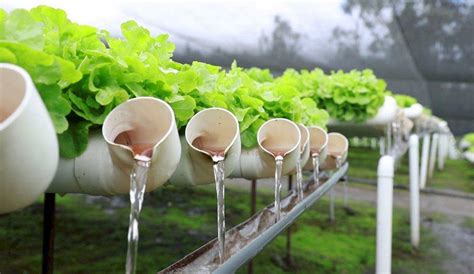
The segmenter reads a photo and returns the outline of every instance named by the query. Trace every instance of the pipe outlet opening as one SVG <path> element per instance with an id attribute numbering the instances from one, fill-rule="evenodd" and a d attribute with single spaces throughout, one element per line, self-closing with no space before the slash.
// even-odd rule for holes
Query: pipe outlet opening
<path id="1" fill-rule="evenodd" d="M 311 155 L 319 155 L 326 147 L 328 143 L 328 135 L 325 130 L 320 127 L 314 126 L 313 126 L 309 128 L 310 150 Z"/>
<path id="2" fill-rule="evenodd" d="M 235 116 L 227 110 L 220 108 L 210 108 L 201 111 L 192 117 L 187 126 L 185 133 L 186 140 L 190 147 L 213 158 L 216 157 L 224 157 L 227 152 L 239 136 L 239 125 Z"/>
<path id="3" fill-rule="evenodd" d="M 303 152 L 308 144 L 310 140 L 310 134 L 308 128 L 301 124 L 299 124 L 297 125 L 300 131 L 301 136 L 300 145 L 300 152 Z"/>
<path id="4" fill-rule="evenodd" d="M 174 125 L 174 114 L 170 106 L 162 100 L 150 97 L 142 97 L 132 99 L 116 107 L 106 118 L 103 127 L 103 134 L 106 141 L 110 144 L 119 146 L 130 151 L 135 158 L 141 158 L 138 156 L 143 156 L 147 158 L 151 158 L 153 153 L 153 149 L 161 143 L 170 133 Z"/>
<path id="5" fill-rule="evenodd" d="M 20 68 L 16 68 L 8 66 L 1 66 L 0 71 L 0 124 L 3 123 L 7 124 L 8 120 L 12 120 L 16 111 L 20 106 L 25 97 L 26 93 L 27 84 L 25 80 L 25 77 L 19 69 Z"/>
<path id="6" fill-rule="evenodd" d="M 260 128 L 257 134 L 257 140 L 260 147 L 266 152 L 270 154 L 275 157 L 280 156 L 284 157 L 284 156 L 298 148 L 300 143 L 301 135 L 300 131 L 297 125 L 291 121 L 286 119 L 280 118 L 272 119 L 264 123 Z"/>

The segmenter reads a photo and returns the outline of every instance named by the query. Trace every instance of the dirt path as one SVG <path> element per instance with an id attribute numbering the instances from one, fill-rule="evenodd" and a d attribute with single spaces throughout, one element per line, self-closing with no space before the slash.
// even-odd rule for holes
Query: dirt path
<path id="1" fill-rule="evenodd" d="M 456 216 L 474 218 L 474 200 L 460 198 L 441 195 L 420 193 L 421 202 L 420 203 L 421 211 L 429 213 L 439 213 Z M 354 184 L 349 183 L 348 192 L 349 201 L 363 201 L 372 203 L 376 206 L 376 189 L 373 187 Z M 409 208 L 410 204 L 409 195 L 409 191 L 399 190 L 394 190 L 394 207 Z M 250 189 L 250 182 L 245 180 L 236 179 L 226 181 L 226 186 L 238 187 Z M 263 180 L 259 180 L 257 186 L 259 188 L 263 187 L 269 189 L 273 188 L 273 179 L 265 179 Z M 336 197 L 342 200 L 343 196 L 343 189 L 342 184 L 338 184 L 335 189 Z M 282 189 L 287 189 L 287 179 L 286 177 L 282 184 Z"/>
<path id="2" fill-rule="evenodd" d="M 420 193 L 420 205 L 422 214 L 433 213 L 441 213 L 447 220 L 439 221 L 433 220 L 429 218 L 422 219 L 423 226 L 430 229 L 434 235 L 438 240 L 440 247 L 447 256 L 443 259 L 442 266 L 443 273 L 448 273 L 459 274 L 464 273 L 469 274 L 474 273 L 474 229 L 466 227 L 462 223 L 468 218 L 474 218 L 474 200 L 468 199 L 441 195 Z M 367 202 L 376 206 L 376 188 L 370 186 L 354 184 L 348 186 L 348 201 Z M 410 205 L 409 192 L 405 190 L 394 190 L 394 207 L 408 209 Z M 250 182 L 241 179 L 225 181 L 227 186 L 250 189 Z M 259 180 L 257 186 L 259 188 L 273 189 L 273 179 Z M 340 184 L 335 187 L 335 193 L 337 198 L 342 200 L 344 195 L 343 185 Z M 286 177 L 281 189 L 287 190 L 287 179 Z"/>

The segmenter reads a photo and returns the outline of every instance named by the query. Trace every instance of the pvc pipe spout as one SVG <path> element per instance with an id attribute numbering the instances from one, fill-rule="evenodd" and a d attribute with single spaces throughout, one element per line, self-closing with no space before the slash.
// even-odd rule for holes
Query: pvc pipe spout
<path id="1" fill-rule="evenodd" d="M 308 161 L 310 157 L 310 132 L 309 130 L 306 126 L 299 124 L 297 125 L 300 131 L 301 136 L 300 145 L 300 162 L 301 166 L 305 166 L 305 165 Z"/>
<path id="2" fill-rule="evenodd" d="M 327 153 L 328 135 L 326 131 L 320 127 L 314 126 L 310 127 L 309 126 L 310 140 L 310 154 L 312 157 L 312 154 L 317 154 L 319 159 L 319 163 L 324 163 L 325 159 L 326 159 Z M 312 161 L 308 161 L 304 167 L 304 170 L 313 170 L 313 168 Z"/>
<path id="3" fill-rule="evenodd" d="M 236 117 L 230 111 L 220 108 L 210 108 L 201 111 L 191 118 L 187 126 L 185 133 L 185 137 L 180 139 L 183 149 L 181 155 L 181 160 L 176 171 L 170 179 L 170 183 L 178 185 L 198 185 L 214 183 L 214 179 L 213 166 L 214 162 L 213 157 L 224 157 L 225 176 L 229 176 L 239 163 L 241 148 L 239 125 Z"/>
<path id="4" fill-rule="evenodd" d="M 403 111 L 406 117 L 413 120 L 421 116 L 423 112 L 423 107 L 421 104 L 417 103 L 407 108 L 404 108 Z"/>
<path id="5" fill-rule="evenodd" d="M 115 195 L 128 193 L 130 189 L 129 174 L 137 158 L 148 158 L 151 162 L 145 191 L 151 191 L 162 185 L 170 178 L 177 166 L 180 158 L 181 146 L 173 112 L 170 106 L 162 100 L 150 97 L 140 97 L 128 101 L 115 108 L 106 118 L 102 130 L 102 136 L 98 133 L 91 136 L 87 150 L 80 156 L 74 159 L 61 159 L 57 174 L 47 192 L 68 193 L 83 193 L 95 195 Z"/>
<path id="6" fill-rule="evenodd" d="M 58 142 L 53 124 L 45 107 L 28 73 L 18 66 L 0 63 L 0 215 L 22 208 L 31 204 L 44 192 L 53 178 L 57 167 L 59 156 Z"/>
<path id="7" fill-rule="evenodd" d="M 327 156 L 325 161 L 320 168 L 323 170 L 332 170 L 337 168 L 343 164 L 346 161 L 348 152 L 349 144 L 348 140 L 345 136 L 337 132 L 333 132 L 328 134 Z"/>
<path id="8" fill-rule="evenodd" d="M 275 170 L 275 156 L 283 156 L 284 160 L 282 170 L 282 175 L 287 175 L 295 169 L 300 153 L 300 143 L 301 135 L 300 131 L 295 123 L 289 120 L 282 118 L 276 118 L 268 121 L 261 126 L 257 134 L 258 148 L 242 150 L 239 163 L 230 176 L 234 178 L 259 179 L 264 178 L 270 178 L 274 176 Z"/>

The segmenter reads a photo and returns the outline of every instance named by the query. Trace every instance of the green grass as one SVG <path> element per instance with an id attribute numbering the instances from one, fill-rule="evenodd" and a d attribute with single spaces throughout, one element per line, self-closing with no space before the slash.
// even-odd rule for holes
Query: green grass
<path id="1" fill-rule="evenodd" d="M 448 159 L 445 163 L 445 169 L 441 171 L 435 168 L 433 178 L 428 179 L 426 186 L 429 187 L 439 189 L 449 189 L 467 192 L 474 193 L 474 169 L 466 160 L 452 160 Z M 377 149 L 363 148 L 350 148 L 349 156 L 348 157 L 350 165 L 349 176 L 353 177 L 371 179 L 375 180 L 377 177 L 377 166 L 380 156 Z M 408 155 L 405 155 L 401 160 L 395 172 L 395 184 L 409 185 L 409 176 Z"/>
<path id="2" fill-rule="evenodd" d="M 368 204 L 351 204 L 353 211 L 347 212 L 338 204 L 336 214 L 336 220 L 333 224 L 328 221 L 328 204 L 325 199 L 302 215 L 293 226 L 292 251 L 293 265 L 284 264 L 286 237 L 281 234 L 255 258 L 254 273 L 282 273 L 286 271 L 302 273 L 370 273 L 374 271 L 375 241 L 375 209 Z M 123 273 L 126 251 L 126 236 L 128 224 L 129 205 L 127 197 L 123 197 L 123 203 L 113 206 L 110 200 L 106 198 L 87 203 L 84 196 L 69 195 L 64 197 L 57 196 L 55 267 L 55 273 Z M 155 273 L 212 239 L 216 235 L 215 212 L 215 191 L 213 186 L 190 188 L 179 188 L 168 186 L 146 196 L 140 220 L 140 237 L 138 263 L 138 273 Z M 41 268 L 42 205 L 41 201 L 23 210 L 0 217 L 0 273 L 39 273 Z M 427 231 L 423 231 L 422 249 L 415 251 L 410 248 L 408 218 L 405 211 L 396 209 L 394 213 L 393 267 L 394 273 L 435 273 L 439 267 L 440 255 L 435 242 Z M 228 229 L 249 217 L 249 193 L 242 190 L 230 188 L 226 192 L 226 222 Z M 258 192 L 258 209 L 272 202 L 272 193 L 268 190 Z M 238 273 L 247 271 L 245 265 Z"/>

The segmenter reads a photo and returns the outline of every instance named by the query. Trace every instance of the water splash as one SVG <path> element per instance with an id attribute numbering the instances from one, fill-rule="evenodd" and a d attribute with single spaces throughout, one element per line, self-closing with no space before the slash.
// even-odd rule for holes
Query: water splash
<path id="1" fill-rule="evenodd" d="M 303 182 L 302 169 L 301 162 L 301 158 L 302 157 L 298 158 L 296 165 L 296 188 L 298 199 L 298 201 L 302 201 L 303 199 Z"/>
<path id="2" fill-rule="evenodd" d="M 144 156 L 143 157 L 137 156 L 135 163 L 130 174 L 130 199 L 131 205 L 130 220 L 128 234 L 128 244 L 126 264 L 126 274 L 132 274 L 136 272 L 136 268 L 137 250 L 139 237 L 138 222 L 139 215 L 142 207 L 150 163 L 150 159 Z"/>
<path id="3" fill-rule="evenodd" d="M 279 155 L 275 157 L 275 167 L 276 165 L 275 172 L 275 200 L 274 204 L 275 210 L 275 222 L 278 222 L 280 219 L 281 205 L 280 201 L 281 185 L 282 170 L 283 160 L 283 156 Z"/>
<path id="4" fill-rule="evenodd" d="M 225 258 L 225 205 L 224 201 L 225 195 L 225 191 L 224 184 L 225 174 L 224 157 L 216 155 L 212 157 L 213 163 L 214 161 L 213 168 L 216 185 L 217 205 L 218 240 L 219 250 L 219 259 L 221 265 L 224 262 Z"/>
<path id="5" fill-rule="evenodd" d="M 319 154 L 317 153 L 313 153 L 312 155 L 313 173 L 313 180 L 316 186 L 318 186 L 320 185 L 319 176 Z"/>

